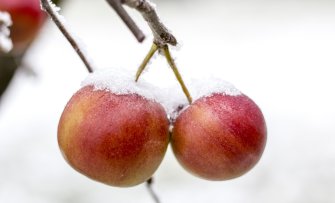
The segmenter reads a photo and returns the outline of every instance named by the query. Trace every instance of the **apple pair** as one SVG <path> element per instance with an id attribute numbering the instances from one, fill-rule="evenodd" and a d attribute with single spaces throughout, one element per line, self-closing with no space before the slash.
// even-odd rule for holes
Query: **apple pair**
<path id="1" fill-rule="evenodd" d="M 174 121 L 170 123 L 166 112 L 161 104 L 155 100 L 126 87 L 121 91 L 86 83 L 79 91 L 74 94 L 63 111 L 58 128 L 58 142 L 64 157 L 73 168 L 92 179 L 112 186 L 127 187 L 142 183 L 151 177 L 162 161 L 170 140 L 175 157 L 185 169 L 197 176 L 210 180 L 226 180 L 240 176 L 248 171 L 258 162 L 264 149 L 266 138 L 266 128 L 263 116 L 257 105 L 245 95 L 240 93 L 234 95 L 226 92 L 213 92 L 197 99 L 179 114 Z M 170 138 L 169 125 L 173 126 Z M 113 85 L 113 80 L 108 82 Z"/>

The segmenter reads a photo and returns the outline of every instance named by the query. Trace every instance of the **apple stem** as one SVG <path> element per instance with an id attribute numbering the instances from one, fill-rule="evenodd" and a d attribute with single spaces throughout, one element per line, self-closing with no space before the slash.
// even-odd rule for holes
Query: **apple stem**
<path id="1" fill-rule="evenodd" d="M 158 197 L 155 192 L 154 192 L 152 187 L 153 183 L 153 177 L 152 177 L 146 181 L 146 185 L 148 190 L 149 190 L 150 195 L 151 195 L 155 202 L 156 203 L 160 203 L 160 201 Z"/>
<path id="2" fill-rule="evenodd" d="M 167 61 L 174 73 L 176 77 L 176 78 L 180 85 L 190 105 L 192 102 L 192 98 L 182 78 L 181 74 L 180 74 L 176 65 L 173 58 L 172 57 L 167 44 L 163 45 L 159 45 L 154 42 L 150 50 L 143 61 L 139 68 L 138 68 L 135 79 L 136 83 L 138 81 L 145 68 L 152 57 L 157 50 L 161 50 L 164 54 Z"/>
<path id="3" fill-rule="evenodd" d="M 79 44 L 70 33 L 62 22 L 59 18 L 59 15 L 56 10 L 55 12 L 53 5 L 52 7 L 51 4 L 50 0 L 41 0 L 41 5 L 43 10 L 47 12 L 47 13 L 54 22 L 58 28 L 62 33 L 68 41 L 72 46 L 73 48 L 77 53 L 85 65 L 89 73 L 93 72 L 93 67 L 90 63 L 88 59 L 85 55 L 81 48 L 80 48 Z"/>
<path id="4" fill-rule="evenodd" d="M 182 78 L 181 74 L 180 74 L 176 65 L 173 58 L 172 57 L 170 53 L 168 45 L 164 45 L 162 48 L 162 49 L 164 53 L 168 63 L 172 69 L 186 97 L 190 105 L 192 102 L 192 98 Z"/>
<path id="5" fill-rule="evenodd" d="M 150 60 L 158 49 L 158 47 L 154 42 L 149 52 L 148 53 L 140 66 L 137 71 L 135 81 L 137 82 L 140 76 L 144 70 Z"/>

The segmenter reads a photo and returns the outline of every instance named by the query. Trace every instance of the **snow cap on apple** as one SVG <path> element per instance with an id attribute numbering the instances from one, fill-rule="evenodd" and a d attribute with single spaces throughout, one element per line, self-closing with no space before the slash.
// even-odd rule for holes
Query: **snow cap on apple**
<path id="1" fill-rule="evenodd" d="M 113 70 L 99 70 L 89 75 L 83 83 L 83 87 L 77 92 L 72 97 L 65 108 L 60 120 L 58 130 L 58 140 L 60 148 L 67 162 L 76 170 L 92 179 L 112 186 L 127 187 L 136 185 L 146 181 L 151 177 L 158 167 L 163 159 L 169 142 L 169 124 L 166 113 L 163 107 L 155 101 L 149 90 L 153 87 L 143 81 L 136 84 L 130 78 L 131 74 L 127 74 L 127 70 L 119 71 Z"/>
<path id="2" fill-rule="evenodd" d="M 219 80 L 212 79 L 202 82 L 193 91 L 196 100 L 179 114 L 175 120 L 173 127 L 171 141 L 172 148 L 175 155 L 180 164 L 189 172 L 199 177 L 209 180 L 226 180 L 238 177 L 249 171 L 259 160 L 263 152 L 265 146 L 267 133 L 265 121 L 262 113 L 258 106 L 248 97 L 242 93 L 230 84 Z"/>

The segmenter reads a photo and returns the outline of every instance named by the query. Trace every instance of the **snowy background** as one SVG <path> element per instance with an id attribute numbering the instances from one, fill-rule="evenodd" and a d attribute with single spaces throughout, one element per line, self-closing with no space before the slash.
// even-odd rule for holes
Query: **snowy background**
<path id="1" fill-rule="evenodd" d="M 181 42 L 181 46 L 173 51 L 178 66 L 184 76 L 199 77 L 204 74 L 219 76 L 232 83 L 256 102 L 262 109 L 268 125 L 268 141 L 263 157 L 256 167 L 243 177 L 225 182 L 210 182 L 193 177 L 181 168 L 169 149 L 163 162 L 155 175 L 156 182 L 154 186 L 163 203 L 201 203 L 205 202 L 224 203 L 331 203 L 335 202 L 335 81 L 334 77 L 335 57 L 335 1 L 315 0 L 278 1 L 244 0 L 233 1 L 225 0 L 192 0 L 175 1 L 161 0 L 156 2 L 161 18 Z M 80 88 L 80 83 L 87 75 L 85 68 L 73 50 L 53 24 L 49 21 L 24 61 L 37 73 L 36 77 L 30 76 L 23 70 L 19 72 L 6 95 L 1 102 L 0 111 L 0 203 L 95 203 L 153 202 L 143 185 L 124 189 L 110 187 L 93 181 L 76 172 L 66 164 L 59 151 L 56 138 L 57 125 L 61 113 L 66 103 L 73 93 Z M 136 12 L 130 12 L 149 38 L 142 44 L 138 44 L 126 27 L 104 1 L 68 0 L 62 12 L 75 33 L 80 36 L 87 46 L 89 53 L 99 67 L 118 67 L 136 70 L 151 45 L 150 31 L 141 17 Z M 162 86 L 176 82 L 163 57 L 156 57 L 145 76 L 152 83 Z"/>

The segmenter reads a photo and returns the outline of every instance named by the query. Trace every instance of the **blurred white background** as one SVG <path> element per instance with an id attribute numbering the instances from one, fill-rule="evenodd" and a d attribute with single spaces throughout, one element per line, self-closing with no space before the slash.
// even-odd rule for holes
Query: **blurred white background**
<path id="1" fill-rule="evenodd" d="M 162 20 L 174 32 L 182 46 L 173 52 L 180 70 L 184 76 L 199 76 L 203 74 L 211 74 L 229 81 L 249 96 L 261 107 L 268 125 L 268 141 L 263 157 L 256 167 L 244 176 L 234 180 L 223 182 L 210 182 L 193 177 L 180 167 L 170 150 L 155 175 L 154 187 L 163 203 L 207 202 L 218 203 L 269 203 L 335 203 L 335 95 L 334 91 L 335 43 L 335 1 L 315 0 L 297 1 L 225 0 L 192 0 L 175 1 L 161 0 L 155 2 Z M 52 22 L 48 22 L 25 60 L 36 72 L 38 77 L 29 77 L 24 71 L 20 71 L 2 101 L 0 108 L 0 203 L 70 203 L 153 202 L 143 185 L 124 189 L 109 187 L 91 180 L 74 171 L 63 159 L 59 151 L 56 139 L 58 120 L 66 103 L 73 93 L 80 88 L 80 84 L 87 74 L 83 64 Z M 105 1 L 72 0 L 66 2 L 62 13 L 67 19 L 73 31 L 84 41 L 91 56 L 99 67 L 121 67 L 135 70 L 151 46 L 150 30 L 141 17 L 132 10 L 131 13 L 148 37 L 144 44 L 139 44 Z M 176 82 L 164 59 L 158 56 L 150 65 L 150 69 L 144 76 L 157 85 Z"/>

